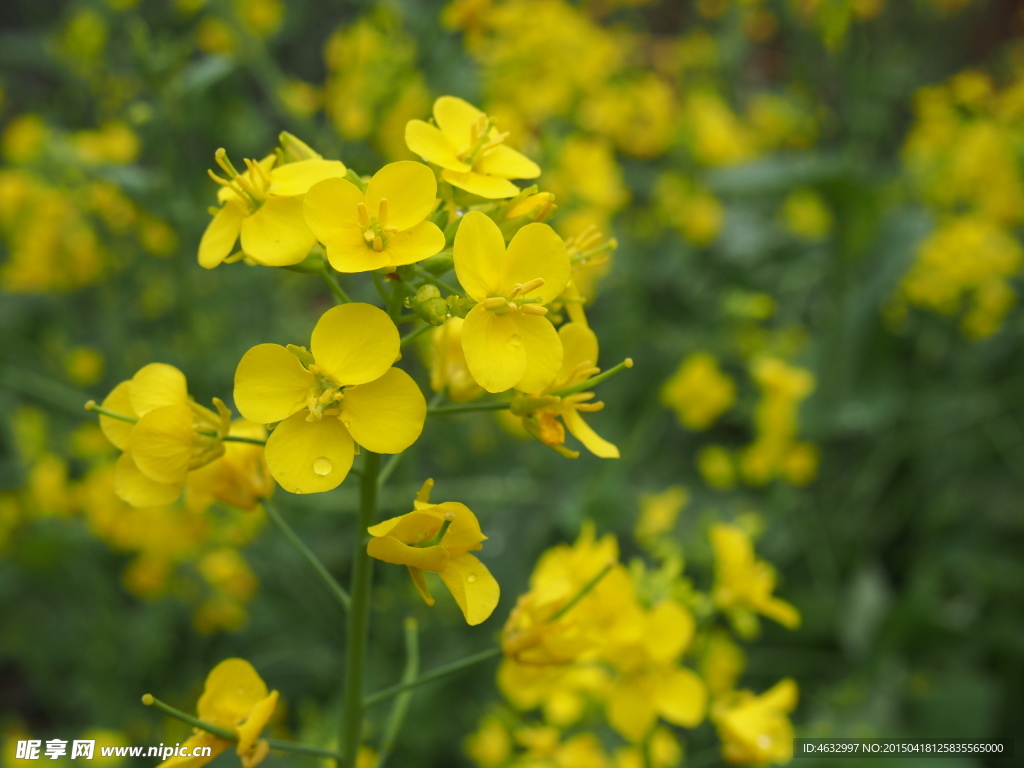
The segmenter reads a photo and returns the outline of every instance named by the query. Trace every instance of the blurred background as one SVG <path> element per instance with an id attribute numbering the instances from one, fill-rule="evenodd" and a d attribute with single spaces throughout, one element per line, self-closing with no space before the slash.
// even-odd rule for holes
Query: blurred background
<path id="1" fill-rule="evenodd" d="M 798 607 L 804 623 L 794 632 L 767 621 L 745 652 L 744 686 L 760 693 L 788 675 L 801 687 L 793 727 L 802 736 L 1011 738 L 1024 720 L 1024 398 L 1024 314 L 1017 308 L 1024 213 L 1024 11 L 1016 0 L 591 0 L 482 0 L 313 3 L 303 0 L 6 0 L 0 7 L 0 732 L 8 767 L 18 738 L 102 738 L 127 745 L 183 742 L 189 729 L 139 705 L 147 691 L 191 713 L 208 669 L 227 656 L 244 656 L 283 697 L 273 735 L 327 744 L 338 719 L 344 623 L 316 576 L 257 511 L 126 508 L 112 493 L 113 450 L 83 407 L 153 360 L 181 367 L 198 402 L 230 397 L 234 365 L 254 343 L 303 343 L 332 296 L 313 276 L 240 264 L 204 271 L 195 258 L 216 192 L 206 173 L 219 146 L 235 158 L 264 156 L 284 129 L 363 174 L 410 155 L 402 140 L 407 120 L 427 118 L 436 95 L 457 94 L 486 110 L 543 169 L 539 187 L 555 194 L 559 234 L 617 239 L 612 258 L 586 271 L 587 318 L 600 337 L 603 368 L 631 356 L 637 365 L 599 388 L 607 407 L 588 422 L 622 450 L 621 460 L 563 459 L 489 413 L 432 419 L 384 494 L 385 512 L 405 513 L 423 478 L 436 478 L 435 500 L 460 500 L 475 510 L 490 538 L 483 556 L 504 590 L 494 618 L 470 629 L 447 594 L 428 610 L 410 589 L 404 569 L 379 567 L 368 690 L 394 683 L 402 667 L 401 616 L 419 619 L 424 669 L 490 647 L 543 549 L 576 538 L 584 519 L 618 535 L 625 561 L 643 552 L 634 532 L 643 511 L 658 516 L 657 536 L 678 543 L 696 588 L 711 586 L 713 558 L 706 531 L 717 520 L 738 523 L 778 571 L 777 594 Z M 393 766 L 470 766 L 462 741 L 499 697 L 491 664 L 432 686 L 415 696 Z M 303 498 L 277 491 L 278 505 L 334 572 L 346 580 L 356 490 L 346 483 L 338 492 Z M 722 764 L 714 729 L 707 723 L 688 735 L 686 765 Z M 345 281 L 355 299 L 375 300 L 370 281 Z M 310 765 L 312 759 L 273 754 L 267 765 Z M 427 367 L 413 362 L 412 371 L 426 390 Z"/>

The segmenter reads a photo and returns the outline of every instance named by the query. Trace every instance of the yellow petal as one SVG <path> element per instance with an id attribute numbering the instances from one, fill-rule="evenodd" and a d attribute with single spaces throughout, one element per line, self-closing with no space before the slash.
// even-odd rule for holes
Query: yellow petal
<path id="1" fill-rule="evenodd" d="M 586 368 L 597 366 L 598 352 L 598 341 L 596 335 L 586 324 L 575 322 L 571 322 L 562 326 L 558 331 L 563 347 L 563 361 L 557 380 L 556 388 L 567 386 L 575 381 L 574 373 Z"/>
<path id="2" fill-rule="evenodd" d="M 345 176 L 347 172 L 346 166 L 342 162 L 320 159 L 310 159 L 274 167 L 270 174 L 271 184 L 268 190 L 269 194 L 279 196 L 288 196 L 303 195 L 315 184 L 326 179 Z"/>
<path id="3" fill-rule="evenodd" d="M 649 655 L 657 661 L 666 662 L 673 661 L 684 652 L 691 642 L 695 629 L 695 624 L 692 614 L 673 599 L 666 599 L 657 604 L 649 613 L 647 631 L 645 635 L 645 647 Z"/>
<path id="4" fill-rule="evenodd" d="M 619 449 L 612 443 L 599 436 L 584 420 L 577 410 L 570 408 L 562 412 L 562 417 L 566 427 L 573 436 L 578 440 L 594 455 L 600 458 L 612 459 L 620 457 Z"/>
<path id="5" fill-rule="evenodd" d="M 205 231 L 200 242 L 198 254 L 198 262 L 203 268 L 211 269 L 223 262 L 231 253 L 239 236 L 243 220 L 248 213 L 240 202 L 229 201 L 217 212 Z"/>
<path id="6" fill-rule="evenodd" d="M 142 473 L 135 464 L 129 451 L 121 455 L 115 465 L 115 493 L 122 500 L 134 507 L 145 508 L 163 506 L 173 503 L 181 494 L 183 485 L 161 483 L 153 480 Z"/>
<path id="7" fill-rule="evenodd" d="M 208 757 L 187 757 L 179 756 L 170 758 L 160 764 L 156 768 L 198 768 L 210 762 L 229 747 L 232 743 L 223 739 L 218 738 L 206 732 L 198 732 L 189 737 L 182 745 L 182 751 L 192 755 L 197 747 L 210 747 L 211 751 Z"/>
<path id="8" fill-rule="evenodd" d="M 306 223 L 317 239 L 325 243 L 333 237 L 350 238 L 354 235 L 359 237 L 364 247 L 366 242 L 362 240 L 362 228 L 359 224 L 357 206 L 364 201 L 363 193 L 351 182 L 341 178 L 331 178 L 312 185 L 303 199 L 303 211 Z"/>
<path id="9" fill-rule="evenodd" d="M 183 485 L 187 476 L 196 436 L 193 427 L 193 413 L 190 407 L 182 405 L 172 405 L 156 409 L 143 416 L 132 431 L 130 439 L 130 451 L 135 464 L 142 473 L 151 479 L 161 483 Z"/>
<path id="10" fill-rule="evenodd" d="M 541 392 L 553 382 L 561 366 L 563 354 L 561 341 L 551 322 L 545 316 L 514 314 L 514 322 L 525 353 L 525 364 L 522 378 L 513 385 L 524 392 L 531 393 Z"/>
<path id="11" fill-rule="evenodd" d="M 368 304 L 350 303 L 331 308 L 320 317 L 312 333 L 311 349 L 316 365 L 339 385 L 357 385 L 379 379 L 398 358 L 400 342 L 399 332 L 385 311 Z"/>
<path id="12" fill-rule="evenodd" d="M 468 551 L 481 549 L 482 543 L 487 537 L 483 535 L 478 520 L 472 511 L 463 504 L 455 502 L 445 502 L 431 508 L 433 512 L 440 515 L 443 519 L 450 515 L 454 518 L 442 541 L 446 549 L 453 555 L 461 554 Z"/>
<path id="13" fill-rule="evenodd" d="M 131 381 L 123 381 L 112 390 L 102 402 L 101 407 L 107 410 L 135 418 L 137 415 L 132 404 L 130 395 L 131 389 Z M 134 424 L 101 415 L 99 417 L 99 425 L 103 433 L 114 446 L 123 451 L 127 447 L 129 436 Z"/>
<path id="14" fill-rule="evenodd" d="M 654 695 L 654 701 L 659 714 L 670 723 L 689 728 L 696 727 L 704 718 L 707 705 L 707 693 L 703 682 L 693 671 L 683 668 L 674 668 L 658 673 Z"/>
<path id="15" fill-rule="evenodd" d="M 255 703 L 250 709 L 244 722 L 239 725 L 236 730 L 239 738 L 236 751 L 238 755 L 243 755 L 253 750 L 257 740 L 272 716 L 276 707 L 279 694 L 275 689 L 267 697 Z"/>
<path id="16" fill-rule="evenodd" d="M 472 140 L 472 128 L 481 122 L 481 118 L 486 118 L 484 113 L 461 98 L 450 96 L 442 96 L 435 100 L 433 107 L 433 115 L 440 129 L 457 148 L 468 147 Z"/>
<path id="17" fill-rule="evenodd" d="M 407 544 L 413 544 L 428 540 L 436 535 L 444 522 L 443 513 L 437 512 L 433 506 L 425 509 L 416 511 L 388 519 L 368 528 L 368 532 L 371 536 L 378 537 L 390 536 Z"/>
<path id="18" fill-rule="evenodd" d="M 131 381 L 130 397 L 134 411 L 140 417 L 152 410 L 168 405 L 188 405 L 190 401 L 187 392 L 187 382 L 183 373 L 173 366 L 160 363 L 153 363 L 143 367 L 133 377 Z"/>
<path id="19" fill-rule="evenodd" d="M 526 369 L 526 353 L 519 329 L 512 315 L 499 316 L 478 304 L 466 316 L 462 332 L 462 344 L 467 366 L 474 380 L 487 391 L 494 393 L 503 392 L 513 387 L 521 380 Z"/>
<path id="20" fill-rule="evenodd" d="M 428 606 L 432 606 L 436 603 L 431 594 L 423 571 L 417 568 L 410 566 L 408 570 L 411 578 L 417 591 Z"/>
<path id="21" fill-rule="evenodd" d="M 445 169 L 442 173 L 442 178 L 452 185 L 476 195 L 489 199 L 502 199 L 515 196 L 521 191 L 517 186 L 507 179 L 479 174 L 474 172 L 461 172 Z"/>
<path id="22" fill-rule="evenodd" d="M 387 214 L 383 224 L 404 230 L 422 222 L 436 205 L 436 178 L 429 167 L 417 161 L 399 161 L 383 166 L 368 182 L 365 193 L 365 200 L 368 211 L 371 215 L 378 215 L 381 199 L 387 199 Z"/>
<path id="23" fill-rule="evenodd" d="M 308 399 L 313 393 L 314 375 L 305 369 L 297 357 L 282 346 L 268 343 L 255 346 L 247 351 L 237 366 L 234 379 L 234 402 L 242 416 L 250 421 L 262 424 L 269 424 L 283 420 L 306 406 Z"/>
<path id="24" fill-rule="evenodd" d="M 426 122 L 419 120 L 411 120 L 406 124 L 405 137 L 406 144 L 411 151 L 429 162 L 446 169 L 450 169 L 459 172 L 465 172 L 471 170 L 470 166 L 459 159 L 457 155 L 458 148 L 436 127 Z"/>
<path id="25" fill-rule="evenodd" d="M 490 616 L 497 605 L 500 595 L 500 586 L 483 563 L 473 555 L 461 554 L 450 559 L 447 567 L 441 571 L 440 575 L 462 611 L 467 623 L 472 626 L 480 624 Z"/>
<path id="26" fill-rule="evenodd" d="M 508 179 L 530 179 L 538 177 L 541 172 L 540 167 L 526 156 L 508 146 L 501 144 L 489 150 L 481 155 L 474 164 L 474 170 L 483 174 L 496 176 Z"/>
<path id="27" fill-rule="evenodd" d="M 267 686 L 249 662 L 240 658 L 230 658 L 219 663 L 207 676 L 202 694 L 197 705 L 198 718 L 225 727 L 233 727 L 246 719 L 256 704 L 267 698 L 268 694 Z"/>
<path id="28" fill-rule="evenodd" d="M 257 211 L 243 220 L 241 227 L 241 242 L 243 253 L 259 264 L 278 267 L 296 264 L 304 260 L 317 240 L 305 222 L 302 197 L 269 197 Z"/>
<path id="29" fill-rule="evenodd" d="M 756 609 L 765 616 L 775 621 L 789 629 L 797 629 L 801 622 L 801 616 L 799 612 L 793 605 L 779 598 L 771 597 L 761 602 Z"/>
<path id="30" fill-rule="evenodd" d="M 503 263 L 501 282 L 503 286 L 511 286 L 517 283 L 526 283 L 537 278 L 543 278 L 545 282 L 541 287 L 528 293 L 528 297 L 542 297 L 542 304 L 550 303 L 560 295 L 568 283 L 571 269 L 570 260 L 564 242 L 549 225 L 541 223 L 531 223 L 519 230 L 508 245 L 507 255 Z"/>
<path id="31" fill-rule="evenodd" d="M 367 548 L 368 554 L 375 559 L 394 564 L 411 566 L 426 571 L 439 572 L 448 566 L 449 556 L 442 546 L 416 547 L 410 546 L 391 536 L 372 538 L 368 543 Z"/>
<path id="32" fill-rule="evenodd" d="M 763 706 L 783 712 L 790 712 L 795 708 L 799 694 L 799 690 L 795 680 L 786 677 L 759 697 Z"/>
<path id="33" fill-rule="evenodd" d="M 325 492 L 334 489 L 345 479 L 352 465 L 354 457 L 354 444 L 348 431 L 336 417 L 325 417 L 320 421 L 307 422 L 305 413 L 300 412 L 281 422 L 270 434 L 265 449 L 265 457 L 272 476 L 287 491 L 298 494 Z"/>
<path id="34" fill-rule="evenodd" d="M 438 253 L 445 247 L 445 237 L 439 227 L 428 221 L 424 221 L 410 228 L 389 236 L 384 250 L 384 254 L 388 261 L 388 266 L 393 267 L 414 263 L 430 257 Z"/>
<path id="35" fill-rule="evenodd" d="M 401 369 L 391 368 L 379 379 L 345 390 L 345 398 L 341 402 L 341 418 L 359 445 L 373 452 L 391 454 L 403 451 L 413 444 L 421 434 L 426 415 L 426 402 L 422 393 L 413 379 Z"/>
<path id="36" fill-rule="evenodd" d="M 386 248 L 379 252 L 374 250 L 366 241 L 361 230 L 356 229 L 334 230 L 324 241 L 328 260 L 336 271 L 344 273 L 360 273 L 388 267 L 390 256 Z"/>
<path id="37" fill-rule="evenodd" d="M 505 256 L 505 243 L 499 228 L 487 215 L 477 211 L 471 211 L 464 216 L 460 224 L 454 240 L 453 254 L 455 270 L 460 283 L 470 297 L 479 302 L 490 296 L 500 295 L 502 286 L 500 266 Z"/>
<path id="38" fill-rule="evenodd" d="M 623 736 L 632 742 L 639 742 L 647 735 L 657 719 L 657 714 L 652 700 L 649 682 L 645 677 L 623 677 L 609 691 L 607 701 L 607 714 L 609 723 Z"/>

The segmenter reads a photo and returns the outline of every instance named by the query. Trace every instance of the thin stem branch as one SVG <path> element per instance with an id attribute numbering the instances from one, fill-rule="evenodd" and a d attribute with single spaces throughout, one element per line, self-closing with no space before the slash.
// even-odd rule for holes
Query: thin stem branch
<path id="1" fill-rule="evenodd" d="M 370 706 L 404 692 L 428 683 L 442 679 L 475 665 L 501 656 L 503 650 L 499 647 L 494 647 L 449 664 L 438 668 L 410 682 L 403 682 L 380 690 L 367 696 L 364 702 L 364 706 Z"/>
<path id="2" fill-rule="evenodd" d="M 403 348 L 412 343 L 421 336 L 434 329 L 436 327 L 430 324 L 426 324 L 410 332 L 400 339 L 400 347 Z"/>
<path id="3" fill-rule="evenodd" d="M 97 413 L 106 417 L 133 424 L 138 422 L 137 418 L 111 411 L 100 406 L 93 400 L 89 400 L 85 405 L 85 410 Z"/>
<path id="4" fill-rule="evenodd" d="M 338 304 L 352 303 L 352 299 L 347 294 L 337 281 L 335 277 L 328 272 L 326 266 L 316 272 L 331 292 Z"/>
<path id="5" fill-rule="evenodd" d="M 417 268 L 413 271 L 415 275 L 457 296 L 464 297 L 465 293 L 461 290 L 438 278 L 429 272 L 421 268 Z"/>
<path id="6" fill-rule="evenodd" d="M 267 445 L 265 439 L 254 438 L 242 436 L 228 435 L 222 438 L 223 442 L 233 442 L 258 445 L 263 446 Z"/>
<path id="7" fill-rule="evenodd" d="M 350 591 L 352 598 L 349 614 L 341 743 L 344 767 L 356 766 L 361 741 L 364 713 L 363 694 L 363 680 L 370 613 L 370 601 L 372 586 L 372 562 L 366 550 L 365 541 L 367 530 L 373 524 L 376 513 L 380 462 L 379 454 L 366 451 L 360 485 L 360 506 L 354 541 L 352 581 Z"/>
<path id="8" fill-rule="evenodd" d="M 232 731 L 201 720 L 171 706 L 147 693 L 142 698 L 143 704 L 155 707 L 166 714 L 227 741 L 238 742 L 238 735 Z M 267 741 L 272 750 L 332 758 L 338 760 L 342 759 L 340 754 L 330 750 L 298 743 L 269 739 Z"/>
<path id="9" fill-rule="evenodd" d="M 508 409 L 511 405 L 511 401 L 496 401 L 494 402 L 472 403 L 432 408 L 428 408 L 427 415 L 447 415 L 479 411 L 491 411 Z"/>
<path id="10" fill-rule="evenodd" d="M 631 368 L 634 364 L 632 358 L 626 358 L 625 360 L 612 368 L 575 385 L 566 388 L 553 393 L 554 396 L 563 397 L 590 389 L 627 368 Z"/>
<path id="11" fill-rule="evenodd" d="M 317 573 L 331 592 L 338 600 L 346 611 L 350 609 L 350 597 L 329 572 L 323 564 L 287 523 L 273 504 L 264 498 L 263 505 L 268 515 L 278 527 L 289 541 L 307 561 Z"/>
<path id="12" fill-rule="evenodd" d="M 615 563 L 608 563 L 605 567 L 588 582 L 584 586 L 572 599 L 548 619 L 548 623 L 558 620 L 571 610 L 576 605 L 591 591 L 596 587 L 599 582 L 603 579 L 612 568 Z"/>
<path id="13" fill-rule="evenodd" d="M 385 733 L 379 750 L 376 764 L 374 768 L 383 768 L 387 758 L 394 747 L 404 721 L 412 695 L 411 690 L 398 695 L 390 713 L 385 729 Z M 410 683 L 415 680 L 419 672 L 418 624 L 414 618 L 410 617 L 405 620 L 406 662 L 402 678 L 402 683 Z"/>
<path id="14" fill-rule="evenodd" d="M 378 477 L 378 488 L 383 488 L 384 485 L 396 469 L 404 453 L 404 451 L 391 456 L 384 465 Z"/>

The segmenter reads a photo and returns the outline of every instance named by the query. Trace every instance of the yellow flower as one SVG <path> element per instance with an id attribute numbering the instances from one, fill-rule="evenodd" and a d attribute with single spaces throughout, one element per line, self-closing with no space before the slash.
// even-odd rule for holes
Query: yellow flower
<path id="1" fill-rule="evenodd" d="M 428 499 L 434 480 L 426 480 L 414 503 L 414 511 L 382 522 L 369 528 L 372 537 L 366 550 L 370 556 L 385 562 L 407 566 L 417 590 L 428 605 L 434 605 L 423 572 L 428 571 L 439 575 L 455 599 L 469 625 L 478 625 L 490 616 L 497 604 L 500 592 L 498 584 L 484 564 L 469 552 L 482 549 L 482 543 L 487 537 L 483 535 L 476 517 L 465 505 L 455 502 L 431 504 Z"/>
<path id="2" fill-rule="evenodd" d="M 279 155 L 271 155 L 258 162 L 246 159 L 247 171 L 239 173 L 227 158 L 225 149 L 217 149 L 215 160 L 229 178 L 225 179 L 210 171 L 210 176 L 222 187 L 218 196 L 221 204 L 200 241 L 198 259 L 200 265 L 209 269 L 216 267 L 231 255 L 240 237 L 242 255 L 254 262 L 268 266 L 286 266 L 299 263 L 305 258 L 317 240 L 303 217 L 303 197 L 309 188 L 324 179 L 345 176 L 347 169 L 342 163 L 315 157 L 281 165 L 277 163 Z"/>
<path id="3" fill-rule="evenodd" d="M 808 241 L 817 242 L 825 239 L 833 228 L 833 216 L 822 197 L 816 190 L 806 188 L 793 191 L 785 198 L 780 213 L 783 225 L 791 233 Z"/>
<path id="4" fill-rule="evenodd" d="M 547 224 L 531 223 L 519 230 L 506 249 L 500 228 L 483 213 L 472 211 L 464 216 L 455 238 L 453 253 L 456 273 L 468 296 L 477 303 L 466 316 L 462 336 L 467 365 L 474 379 L 490 393 L 502 392 L 514 387 L 527 392 L 540 392 L 554 380 L 562 364 L 562 343 L 551 322 L 545 317 L 547 310 L 544 306 L 559 296 L 569 281 L 570 261 L 563 241 Z"/>
<path id="5" fill-rule="evenodd" d="M 271 474 L 283 488 L 294 493 L 315 493 L 334 489 L 345 479 L 353 462 L 356 444 L 376 453 L 399 453 L 412 445 L 420 435 L 426 415 L 426 403 L 416 383 L 407 373 L 391 366 L 399 356 L 399 332 L 385 312 L 368 304 L 354 303 L 331 308 L 319 319 L 312 333 L 311 352 L 299 347 L 262 344 L 248 350 L 236 369 L 234 395 L 236 405 L 244 418 L 260 424 L 276 424 L 266 443 L 266 458 Z"/>
<path id="6" fill-rule="evenodd" d="M 663 405 L 674 410 L 681 424 L 688 429 L 697 430 L 707 429 L 724 413 L 732 407 L 736 397 L 736 383 L 727 375 L 722 372 L 715 357 L 709 353 L 699 352 L 690 355 L 682 361 L 676 372 L 663 385 L 660 391 L 660 399 Z"/>
<path id="7" fill-rule="evenodd" d="M 732 639 L 727 631 L 719 629 L 713 631 L 707 638 L 701 655 L 700 672 L 712 697 L 716 698 L 732 691 L 747 663 L 742 650 Z"/>
<path id="8" fill-rule="evenodd" d="M 227 442 L 223 456 L 190 474 L 186 487 L 186 503 L 189 509 L 198 512 L 206 509 L 216 500 L 240 509 L 254 510 L 262 499 L 269 498 L 273 492 L 273 481 L 268 471 L 263 446 L 241 442 Z M 263 426 L 241 419 L 232 421 L 230 435 L 263 440 L 267 432 Z"/>
<path id="9" fill-rule="evenodd" d="M 787 716 L 796 706 L 798 695 L 797 685 L 792 679 L 786 678 L 759 696 L 748 690 L 736 692 L 726 699 L 716 704 L 712 712 L 712 718 L 716 725 L 723 744 L 723 758 L 734 765 L 763 766 L 788 763 L 793 755 L 793 728 Z"/>
<path id="10" fill-rule="evenodd" d="M 654 543 L 660 536 L 674 529 L 679 512 L 689 503 L 689 492 L 682 486 L 673 486 L 660 493 L 643 495 L 640 499 L 641 513 L 635 529 L 635 535 L 638 541 L 647 544 Z"/>
<path id="11" fill-rule="evenodd" d="M 539 393 L 525 396 L 519 395 L 512 401 L 511 411 L 521 417 L 525 429 L 542 442 L 566 457 L 577 458 L 580 453 L 564 448 L 565 428 L 592 453 L 600 458 L 619 458 L 618 448 L 598 435 L 586 423 L 579 413 L 603 410 L 604 402 L 593 402 L 594 392 L 585 391 L 558 397 L 556 393 L 585 381 L 600 371 L 596 366 L 598 351 L 598 341 L 592 330 L 583 323 L 571 322 L 559 328 L 558 335 L 564 352 L 560 371 L 551 384 Z"/>
<path id="12" fill-rule="evenodd" d="M 736 469 L 732 458 L 727 448 L 720 445 L 708 445 L 700 450 L 697 457 L 698 470 L 706 483 L 713 488 L 725 490 L 732 488 L 736 482 Z"/>
<path id="13" fill-rule="evenodd" d="M 223 438 L 229 431 L 229 413 L 221 400 L 214 398 L 217 414 L 195 403 L 188 395 L 185 376 L 176 367 L 154 362 L 139 370 L 132 378 L 117 385 L 102 403 L 102 409 L 127 417 L 127 421 L 100 414 L 100 426 L 107 439 L 123 452 L 116 465 L 116 493 L 123 500 L 136 507 L 158 506 L 173 503 L 181 493 L 190 471 L 206 465 L 224 453 Z"/>
<path id="14" fill-rule="evenodd" d="M 444 249 L 445 239 L 443 232 L 433 223 L 425 220 L 436 205 L 436 180 L 429 168 L 419 162 L 402 161 L 385 165 L 368 182 L 364 192 L 348 180 L 337 178 L 326 179 L 311 187 L 305 197 L 304 209 L 306 222 L 319 240 L 325 244 L 328 259 L 336 271 L 352 273 L 411 264 L 434 255 Z"/>
<path id="15" fill-rule="evenodd" d="M 209 674 L 205 682 L 204 690 L 197 704 L 197 715 L 200 720 L 233 731 L 238 737 L 236 750 L 244 768 L 253 768 L 261 762 L 269 750 L 268 742 L 258 738 L 273 714 L 278 698 L 277 690 L 268 693 L 267 686 L 249 662 L 233 657 L 218 664 Z M 208 746 L 212 748 L 212 756 L 203 758 L 185 757 L 174 757 L 162 763 L 158 768 L 196 768 L 209 762 L 233 743 L 196 728 L 194 734 L 181 746 L 193 752 L 195 747 Z"/>
<path id="16" fill-rule="evenodd" d="M 499 768 L 506 763 L 511 753 L 512 747 L 511 736 L 500 718 L 493 714 L 489 714 L 482 719 L 476 731 L 468 736 L 463 743 L 464 752 L 480 768 Z"/>
<path id="17" fill-rule="evenodd" d="M 728 615 L 738 633 L 745 637 L 752 637 L 758 631 L 757 612 L 791 629 L 798 627 L 802 618 L 794 606 L 772 595 L 776 580 L 775 571 L 769 563 L 756 559 L 752 543 L 748 535 L 739 527 L 727 524 L 715 524 L 709 532 L 715 556 L 715 583 L 713 591 L 713 598 L 716 605 Z"/>
<path id="18" fill-rule="evenodd" d="M 436 125 L 420 120 L 410 120 L 406 127 L 406 143 L 410 150 L 427 161 L 442 168 L 441 178 L 454 186 L 485 198 L 498 199 L 515 196 L 521 190 L 508 179 L 532 179 L 540 175 L 540 168 L 532 161 L 503 143 L 509 134 L 497 132 L 493 119 L 463 100 L 452 96 L 442 96 L 434 102 L 433 113 Z"/>

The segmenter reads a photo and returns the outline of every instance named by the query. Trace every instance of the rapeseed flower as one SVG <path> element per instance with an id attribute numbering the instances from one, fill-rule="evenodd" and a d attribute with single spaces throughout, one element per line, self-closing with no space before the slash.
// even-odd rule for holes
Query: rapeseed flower
<path id="1" fill-rule="evenodd" d="M 102 403 L 99 417 L 100 427 L 110 442 L 123 452 L 116 465 L 116 493 L 123 500 L 136 507 L 157 506 L 171 503 L 180 495 L 190 472 L 212 462 L 224 453 L 223 438 L 229 434 L 230 414 L 222 402 L 215 398 L 216 413 L 195 403 L 188 395 L 186 379 L 181 371 L 170 365 L 154 363 L 141 368 L 132 378 L 117 385 Z M 121 417 L 105 415 L 104 411 Z"/>
<path id="2" fill-rule="evenodd" d="M 454 597 L 469 625 L 478 625 L 490 616 L 497 604 L 500 593 L 499 585 L 484 564 L 470 552 L 482 549 L 482 543 L 487 537 L 483 535 L 476 517 L 465 505 L 455 502 L 432 504 L 428 500 L 434 480 L 426 480 L 414 503 L 414 511 L 379 523 L 367 529 L 372 537 L 367 547 L 367 554 L 382 561 L 406 566 L 419 593 L 428 606 L 435 604 L 424 576 L 425 571 L 437 573 Z"/>
<path id="3" fill-rule="evenodd" d="M 255 263 L 278 267 L 296 264 L 304 260 L 317 240 L 303 217 L 303 197 L 311 186 L 327 178 L 346 176 L 347 170 L 342 162 L 325 160 L 318 156 L 290 163 L 278 164 L 279 155 L 273 154 L 259 161 L 245 159 L 246 171 L 239 173 L 227 157 L 225 149 L 218 149 L 214 157 L 228 179 L 210 172 L 211 178 L 222 186 L 218 196 L 221 207 L 217 209 L 200 242 L 198 257 L 200 266 L 211 269 L 228 259 L 240 237 L 242 255 Z"/>
<path id="4" fill-rule="evenodd" d="M 306 222 L 317 238 L 324 243 L 328 260 L 337 271 L 352 273 L 411 264 L 437 254 L 445 247 L 444 233 L 433 223 L 425 220 L 436 205 L 436 180 L 429 168 L 419 162 L 401 161 L 385 165 L 371 178 L 363 192 L 353 182 L 340 178 L 331 178 L 313 185 L 305 196 L 304 209 Z"/>
<path id="5" fill-rule="evenodd" d="M 377 453 L 399 453 L 414 443 L 421 433 L 426 414 L 426 401 L 413 379 L 401 369 L 391 367 L 399 355 L 399 332 L 385 312 L 368 304 L 352 303 L 331 308 L 319 319 L 313 331 L 310 349 L 262 343 L 246 352 L 236 369 L 234 395 L 236 405 L 244 418 L 255 423 L 276 424 L 266 443 L 266 460 L 273 478 L 285 489 L 295 494 L 329 491 L 343 482 L 351 467 L 357 445 Z"/>
<path id="6" fill-rule="evenodd" d="M 555 379 L 563 362 L 562 342 L 546 314 L 545 306 L 559 296 L 569 281 L 570 261 L 563 241 L 547 224 L 531 223 L 519 230 L 507 247 L 497 225 L 483 213 L 472 211 L 464 216 L 455 239 L 453 252 L 456 274 L 469 297 L 477 303 L 466 316 L 462 332 L 462 342 L 468 367 L 474 379 L 490 393 L 502 392 L 514 387 L 527 392 L 541 392 Z"/>
<path id="7" fill-rule="evenodd" d="M 224 445 L 224 454 L 218 459 L 190 473 L 186 487 L 186 505 L 194 511 L 203 511 L 216 500 L 237 508 L 250 511 L 256 509 L 262 499 L 269 498 L 273 492 L 273 481 L 267 467 L 263 446 L 241 442 L 229 442 Z M 266 429 L 261 425 L 241 419 L 231 423 L 231 435 L 261 440 L 266 439 Z"/>
<path id="8" fill-rule="evenodd" d="M 218 664 L 207 676 L 202 694 L 197 703 L 197 717 L 202 721 L 233 731 L 237 737 L 236 751 L 241 760 L 243 768 L 253 768 L 263 760 L 269 751 L 269 743 L 259 737 L 274 712 L 278 699 L 278 691 L 268 691 L 267 686 L 249 662 L 233 657 Z M 160 768 L 196 768 L 209 762 L 233 744 L 229 741 L 197 728 L 182 746 L 191 752 L 197 747 L 211 746 L 211 756 L 202 758 L 188 757 L 174 757 L 161 763 Z M 142 698 L 146 704 L 150 698 L 148 694 Z"/>
<path id="9" fill-rule="evenodd" d="M 767 617 L 790 629 L 798 627 L 801 620 L 798 610 L 789 603 L 772 595 L 776 581 L 776 573 L 768 562 L 756 559 L 751 539 L 744 530 L 735 525 L 717 524 L 710 529 L 711 544 L 715 555 L 715 582 L 712 595 L 714 602 L 729 618 L 738 633 L 747 638 L 754 636 L 758 630 L 757 613 Z"/>
<path id="10" fill-rule="evenodd" d="M 734 381 L 720 369 L 717 359 L 709 353 L 699 352 L 690 355 L 681 362 L 677 370 L 662 386 L 660 392 L 660 402 L 675 412 L 681 424 L 690 430 L 703 430 L 709 427 L 734 404 L 736 397 L 736 386 Z"/>
<path id="11" fill-rule="evenodd" d="M 786 678 L 759 696 L 748 690 L 736 691 L 714 705 L 711 716 L 716 725 L 723 744 L 723 757 L 728 763 L 751 766 L 763 766 L 788 763 L 793 755 L 793 729 L 787 715 L 795 708 L 798 696 L 797 684 L 792 679 Z"/>
<path id="12" fill-rule="evenodd" d="M 593 402 L 594 392 L 584 391 L 561 395 L 557 393 L 575 387 L 598 373 L 600 369 L 596 367 L 598 344 L 596 335 L 584 323 L 572 322 L 561 327 L 557 333 L 563 348 L 562 364 L 558 374 L 550 385 L 536 394 L 519 395 L 512 401 L 511 412 L 521 417 L 524 428 L 540 441 L 568 458 L 577 458 L 580 454 L 565 447 L 566 429 L 592 453 L 600 458 L 619 458 L 619 452 L 615 445 L 600 437 L 582 418 L 581 412 L 593 412 L 603 409 L 605 403 Z"/>
<path id="13" fill-rule="evenodd" d="M 410 150 L 427 161 L 442 168 L 441 179 L 454 186 L 485 198 L 494 199 L 508 198 L 519 194 L 520 190 L 510 179 L 532 179 L 540 175 L 540 168 L 530 159 L 503 143 L 509 134 L 498 132 L 493 119 L 463 100 L 453 96 L 442 96 L 434 102 L 433 112 L 435 124 L 419 120 L 410 120 L 406 127 L 406 143 Z"/>
<path id="14" fill-rule="evenodd" d="M 462 346 L 462 332 L 464 320 L 458 317 L 451 317 L 442 325 L 432 330 L 431 343 L 428 353 L 431 373 L 430 380 L 432 390 L 436 392 L 446 392 L 448 399 L 455 403 L 467 402 L 483 394 L 483 388 L 473 380 L 466 363 L 465 353 Z"/>

